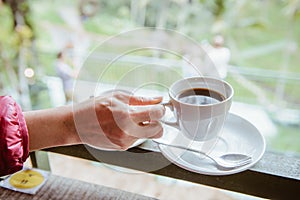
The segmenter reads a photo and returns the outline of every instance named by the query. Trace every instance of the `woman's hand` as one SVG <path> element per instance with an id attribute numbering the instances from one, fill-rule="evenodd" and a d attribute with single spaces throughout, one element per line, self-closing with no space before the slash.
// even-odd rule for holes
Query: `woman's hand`
<path id="1" fill-rule="evenodd" d="M 157 104 L 161 102 L 162 98 L 153 98 L 135 97 L 123 92 L 110 91 L 98 97 L 90 99 L 72 106 L 65 106 L 54 108 L 34 111 L 24 112 L 25 119 L 29 134 L 29 146 L 31 151 L 50 147 L 77 144 L 87 144 L 97 148 L 115 150 L 126 150 L 137 140 L 141 138 L 156 138 L 162 136 L 163 130 L 159 120 L 164 114 L 164 107 Z"/>
<path id="2" fill-rule="evenodd" d="M 75 125 L 78 134 L 82 143 L 88 144 L 95 147 L 106 149 L 126 150 L 137 140 L 141 138 L 156 138 L 161 137 L 163 130 L 159 120 L 164 114 L 164 108 L 162 105 L 158 105 L 162 99 L 161 97 L 156 98 L 136 97 L 120 91 L 112 91 L 78 104 L 73 107 Z"/>

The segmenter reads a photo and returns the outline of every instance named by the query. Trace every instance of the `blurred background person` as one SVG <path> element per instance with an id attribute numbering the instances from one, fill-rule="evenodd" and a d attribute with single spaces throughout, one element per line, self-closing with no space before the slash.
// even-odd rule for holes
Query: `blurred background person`
<path id="1" fill-rule="evenodd" d="M 67 60 L 64 51 L 60 51 L 57 55 L 57 58 L 55 64 L 55 70 L 57 74 L 61 79 L 62 80 L 65 97 L 66 103 L 69 103 L 71 100 L 72 102 L 73 91 L 73 87 L 74 79 L 75 79 L 77 75 L 76 71 Z"/>
<path id="2" fill-rule="evenodd" d="M 205 70 L 204 74 L 209 76 L 213 76 L 221 78 L 221 79 L 225 79 L 227 76 L 228 68 L 231 55 L 230 49 L 224 46 L 224 39 L 222 35 L 216 35 L 213 39 L 212 44 L 205 44 L 203 47 L 207 54 L 205 60 Z"/>

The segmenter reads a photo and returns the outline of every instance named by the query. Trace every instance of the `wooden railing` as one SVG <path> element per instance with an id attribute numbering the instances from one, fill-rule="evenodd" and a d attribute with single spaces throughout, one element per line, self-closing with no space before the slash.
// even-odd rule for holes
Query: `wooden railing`
<path id="1" fill-rule="evenodd" d="M 271 152 L 267 151 L 262 158 L 256 165 L 245 171 L 231 175 L 221 176 L 214 176 L 204 175 L 185 170 L 168 161 L 158 149 L 152 141 L 147 141 L 140 146 L 130 149 L 124 152 L 114 151 L 104 151 L 92 148 L 88 146 L 80 145 L 50 148 L 44 150 L 42 154 L 36 152 L 31 155 L 33 166 L 44 169 L 50 169 L 46 159 L 41 160 L 45 152 L 53 152 L 57 153 L 105 163 L 155 174 L 173 178 L 211 186 L 218 188 L 246 194 L 269 199 L 293 199 L 300 194 L 300 155 L 288 155 L 277 152 Z M 154 168 L 157 166 L 165 166 L 152 171 L 148 170 Z M 135 155 L 143 153 L 143 156 L 136 157 Z"/>

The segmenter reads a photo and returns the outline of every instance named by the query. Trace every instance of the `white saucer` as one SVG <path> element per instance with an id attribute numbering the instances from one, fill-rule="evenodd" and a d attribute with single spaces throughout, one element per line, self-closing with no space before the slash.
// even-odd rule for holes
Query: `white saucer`
<path id="1" fill-rule="evenodd" d="M 202 155 L 194 153 L 190 151 L 167 146 L 162 144 L 158 146 L 164 156 L 173 163 L 187 170 L 202 174 L 211 175 L 227 175 L 237 173 L 248 169 L 259 161 L 265 152 L 266 145 L 264 137 L 261 134 L 256 127 L 246 120 L 234 114 L 230 113 L 228 116 L 222 131 L 217 140 L 204 143 L 205 142 L 193 142 L 185 137 L 176 129 L 169 126 L 164 126 L 165 131 L 163 137 L 157 140 L 167 144 L 175 144 L 188 147 L 206 152 L 207 154 L 217 156 L 228 152 L 241 153 L 252 156 L 252 161 L 250 164 L 237 168 L 227 170 L 219 169 L 214 162 Z"/>

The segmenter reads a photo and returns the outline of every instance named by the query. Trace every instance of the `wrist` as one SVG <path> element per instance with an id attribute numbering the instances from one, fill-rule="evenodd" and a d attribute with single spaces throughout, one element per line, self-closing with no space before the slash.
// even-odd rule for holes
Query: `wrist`
<path id="1" fill-rule="evenodd" d="M 81 143 L 81 140 L 77 132 L 75 123 L 74 118 L 73 110 L 72 106 L 64 106 L 66 107 L 57 108 L 62 115 L 61 121 L 62 123 L 63 134 L 65 135 L 64 139 L 65 139 L 62 143 L 66 145 L 79 144 Z M 63 111 L 61 110 L 62 108 L 63 110 Z"/>
<path id="2" fill-rule="evenodd" d="M 25 112 L 24 114 L 29 134 L 29 143 L 31 151 L 46 148 L 58 146 L 70 145 L 75 144 L 80 144 L 80 139 L 76 131 L 73 115 L 72 106 L 64 106 L 60 107 L 49 109 Z"/>

